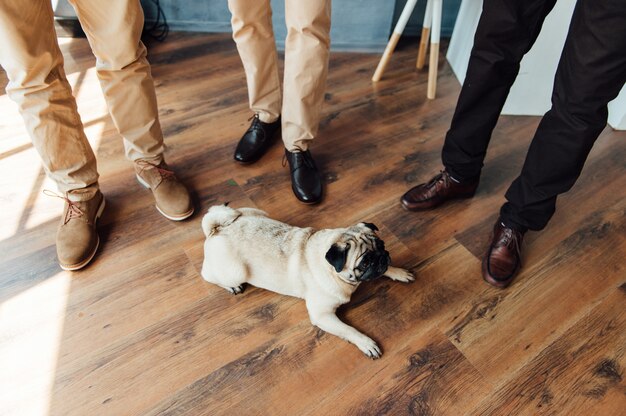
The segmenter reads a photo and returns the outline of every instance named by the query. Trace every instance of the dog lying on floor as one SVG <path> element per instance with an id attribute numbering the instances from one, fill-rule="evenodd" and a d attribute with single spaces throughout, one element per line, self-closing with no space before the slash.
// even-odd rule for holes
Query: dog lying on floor
<path id="1" fill-rule="evenodd" d="M 385 250 L 384 243 L 377 235 L 378 228 L 372 223 L 360 223 L 347 228 L 315 230 L 311 228 L 299 228 L 268 218 L 265 212 L 252 208 L 233 209 L 225 205 L 211 207 L 202 220 L 202 227 L 206 237 L 201 275 L 206 281 L 219 285 L 233 294 L 243 293 L 245 283 L 275 292 L 304 299 L 312 323 L 327 332 L 351 342 L 369 357 L 375 359 L 381 357 L 381 350 L 372 339 L 340 320 L 335 313 L 339 306 L 348 302 L 359 284 L 383 276 L 402 282 L 410 282 L 415 279 L 409 271 L 391 266 L 389 253 Z"/>

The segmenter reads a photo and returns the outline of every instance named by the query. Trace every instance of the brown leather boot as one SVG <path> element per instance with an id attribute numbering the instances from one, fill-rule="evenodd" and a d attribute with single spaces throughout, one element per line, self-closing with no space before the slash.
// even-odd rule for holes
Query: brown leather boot
<path id="1" fill-rule="evenodd" d="M 497 287 L 502 288 L 508 287 L 517 274 L 521 266 L 521 249 L 524 233 L 507 227 L 498 219 L 494 227 L 492 239 L 489 249 L 483 259 L 482 266 L 482 272 L 484 280 L 490 284 Z"/>
<path id="2" fill-rule="evenodd" d="M 45 194 L 59 197 L 65 200 L 65 206 L 61 221 L 57 231 L 56 242 L 57 254 L 60 265 L 62 269 L 71 271 L 80 269 L 87 265 L 93 258 L 99 246 L 99 238 L 96 228 L 96 223 L 102 214 L 105 204 L 103 194 L 98 190 L 93 198 L 85 201 L 71 201 L 68 196 L 62 197 L 52 193 Z"/>
<path id="3" fill-rule="evenodd" d="M 416 211 L 432 209 L 437 207 L 447 201 L 453 199 L 469 198 L 473 197 L 478 186 L 479 181 L 465 182 L 461 183 L 454 180 L 446 170 L 442 170 L 439 174 L 432 178 L 429 182 L 418 185 L 412 188 L 403 195 L 401 199 L 402 206 L 409 211 Z"/>
<path id="4" fill-rule="evenodd" d="M 135 162 L 135 168 L 137 179 L 142 185 L 151 190 L 156 202 L 156 208 L 162 215 L 171 220 L 176 221 L 180 221 L 189 217 L 193 214 L 194 210 L 188 190 L 177 178 L 164 161 L 158 164 L 159 165 L 140 159 Z"/>

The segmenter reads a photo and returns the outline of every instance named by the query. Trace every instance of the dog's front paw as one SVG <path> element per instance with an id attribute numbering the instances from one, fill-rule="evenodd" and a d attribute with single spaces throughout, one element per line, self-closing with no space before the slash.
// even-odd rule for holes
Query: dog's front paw
<path id="1" fill-rule="evenodd" d="M 385 274 L 388 277 L 393 280 L 402 282 L 406 283 L 413 282 L 415 279 L 414 275 L 409 271 L 404 269 L 398 268 L 393 268 L 391 266 Z"/>
<path id="2" fill-rule="evenodd" d="M 226 288 L 230 293 L 235 295 L 243 293 L 245 289 L 245 287 L 243 284 L 235 287 L 230 287 Z"/>
<path id="3" fill-rule="evenodd" d="M 377 359 L 381 357 L 382 353 L 381 349 L 376 343 L 376 342 L 371 339 L 367 337 L 365 337 L 354 344 L 367 356 L 372 359 Z"/>

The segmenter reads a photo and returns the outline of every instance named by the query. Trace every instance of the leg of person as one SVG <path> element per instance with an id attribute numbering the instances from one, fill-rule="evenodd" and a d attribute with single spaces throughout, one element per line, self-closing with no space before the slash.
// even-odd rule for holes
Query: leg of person
<path id="1" fill-rule="evenodd" d="M 269 0 L 228 0 L 228 6 L 232 15 L 233 38 L 235 42 L 244 67 L 247 83 L 250 109 L 254 112 L 253 120 L 250 126 L 238 143 L 234 156 L 235 161 L 245 164 L 255 162 L 270 148 L 280 128 L 280 113 L 282 100 L 278 67 L 278 58 L 272 24 L 272 14 Z"/>
<path id="2" fill-rule="evenodd" d="M 500 228 L 509 229 L 523 234 L 527 229 L 540 230 L 545 227 L 555 210 L 557 196 L 569 190 L 579 177 L 592 146 L 606 125 L 608 113 L 607 104 L 616 97 L 626 82 L 626 3 L 620 0 L 579 0 L 576 5 L 563 51 L 556 74 L 552 98 L 552 108 L 545 114 L 536 131 L 520 175 L 512 184 L 506 194 L 507 201 L 501 209 Z M 496 238 L 492 243 L 492 247 L 485 258 L 485 266 L 504 261 L 510 266 L 493 270 L 487 267 L 485 278 L 508 284 L 514 277 L 519 265 L 519 248 L 513 251 L 494 249 L 502 243 Z"/>
<path id="3" fill-rule="evenodd" d="M 117 129 L 123 137 L 127 158 L 134 162 L 137 178 L 142 185 L 151 189 L 156 201 L 157 210 L 167 218 L 176 221 L 185 219 L 192 215 L 194 210 L 188 191 L 169 168 L 163 158 L 164 147 L 162 131 L 159 121 L 156 96 L 149 64 L 146 57 L 147 51 L 140 39 L 144 21 L 143 12 L 139 0 L 112 0 L 105 2 L 82 0 L 70 0 L 84 29 L 96 58 L 96 69 L 110 114 Z"/>
<path id="4" fill-rule="evenodd" d="M 404 208 L 414 211 L 434 208 L 451 199 L 472 197 L 476 190 L 490 138 L 510 89 L 518 73 L 521 60 L 535 42 L 546 16 L 552 9 L 556 0 L 485 0 L 477 29 L 466 75 L 451 124 L 445 140 L 442 152 L 442 161 L 445 169 L 428 182 L 414 187 L 404 194 L 401 201 Z"/>
<path id="5" fill-rule="evenodd" d="M 75 270 L 85 266 L 93 257 L 98 248 L 99 242 L 95 224 L 104 207 L 104 200 L 98 188 L 98 176 L 95 156 L 86 138 L 74 98 L 63 68 L 63 58 L 56 41 L 51 3 L 46 0 L 26 2 L 18 0 L 7 0 L 0 3 L 0 64 L 6 71 L 9 81 L 6 90 L 11 99 L 17 103 L 32 141 L 42 160 L 45 171 L 57 185 L 66 204 L 56 238 L 58 259 L 62 269 Z"/>
<path id="6" fill-rule="evenodd" d="M 290 166 L 293 191 L 297 198 L 303 203 L 318 203 L 322 196 L 322 187 L 321 178 L 308 148 L 311 141 L 317 135 L 324 96 L 328 67 L 330 40 L 331 0 L 312 0 L 304 2 L 296 0 L 286 0 L 285 5 L 287 27 L 288 31 L 285 48 L 284 94 L 282 128 L 283 140 L 286 150 L 286 156 Z"/>
<path id="7" fill-rule="evenodd" d="M 504 1 L 485 0 L 477 29 L 466 76 L 442 151 L 442 160 L 444 165 L 454 178 L 460 180 L 475 180 L 479 177 L 491 135 L 512 85 L 518 74 L 521 60 L 533 45 L 540 31 L 546 16 L 553 8 L 556 0 L 508 0 Z"/>

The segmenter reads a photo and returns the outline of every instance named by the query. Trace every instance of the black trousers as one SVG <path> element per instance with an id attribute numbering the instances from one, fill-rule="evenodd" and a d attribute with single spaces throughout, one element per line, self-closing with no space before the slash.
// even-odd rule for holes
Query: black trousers
<path id="1" fill-rule="evenodd" d="M 593 144 L 606 125 L 608 115 L 607 103 L 616 97 L 626 81 L 626 0 L 578 0 L 555 77 L 551 108 L 543 117 L 532 141 L 520 176 L 513 182 L 506 194 L 507 201 L 501 209 L 501 220 L 508 226 L 522 231 L 543 229 L 555 211 L 556 197 L 571 188 L 579 176 Z M 483 10 L 476 33 L 467 73 L 442 153 L 443 164 L 453 177 L 462 181 L 478 179 L 493 129 L 512 85 L 518 73 L 520 61 L 536 40 L 546 16 L 552 9 L 556 0 L 484 0 Z"/>

